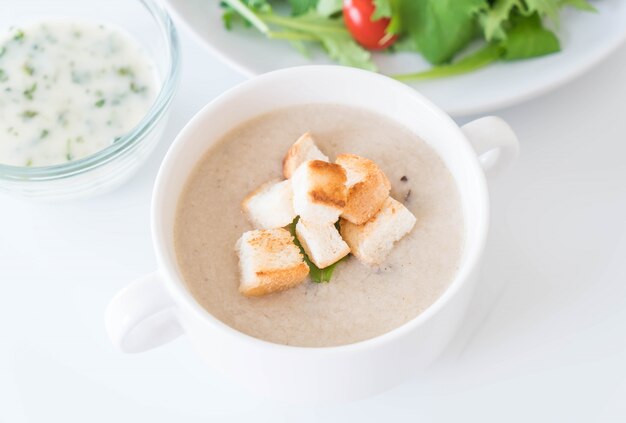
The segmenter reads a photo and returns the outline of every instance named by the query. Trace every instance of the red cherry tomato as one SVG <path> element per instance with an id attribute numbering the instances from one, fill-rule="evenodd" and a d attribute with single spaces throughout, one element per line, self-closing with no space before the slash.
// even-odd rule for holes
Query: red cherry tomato
<path id="1" fill-rule="evenodd" d="M 351 34 L 354 39 L 365 48 L 373 50 L 379 50 L 387 48 L 395 42 L 396 36 L 389 37 L 385 32 L 390 20 L 389 18 L 384 18 L 374 21 L 370 19 L 375 10 L 373 0 L 343 0 L 343 15 L 345 23 Z"/>

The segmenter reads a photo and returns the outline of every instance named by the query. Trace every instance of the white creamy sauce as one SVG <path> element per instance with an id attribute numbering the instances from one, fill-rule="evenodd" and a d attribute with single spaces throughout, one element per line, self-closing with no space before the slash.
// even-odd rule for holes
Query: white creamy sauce
<path id="1" fill-rule="evenodd" d="M 90 155 L 112 144 L 139 123 L 150 107 L 156 95 L 157 81 L 155 67 L 139 43 L 121 29 L 104 24 L 59 20 L 42 22 L 19 28 L 12 28 L 7 35 L 0 39 L 0 163 L 21 166 L 43 166 L 62 163 Z"/>

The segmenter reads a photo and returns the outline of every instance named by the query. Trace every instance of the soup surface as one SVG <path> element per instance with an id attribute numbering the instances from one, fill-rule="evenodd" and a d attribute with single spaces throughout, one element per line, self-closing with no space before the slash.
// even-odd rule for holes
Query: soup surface
<path id="1" fill-rule="evenodd" d="M 460 261 L 464 236 L 462 211 L 455 181 L 443 162 L 429 146 L 402 126 L 382 116 L 361 109 L 329 104 L 311 104 L 277 110 L 248 121 L 230 132 L 202 158 L 192 173 L 179 200 L 175 226 L 175 245 L 179 269 L 191 293 L 206 310 L 231 327 L 255 337 L 276 343 L 299 346 L 336 346 L 369 339 L 397 328 L 420 314 L 441 295 L 454 278 Z M 264 182 L 281 176 L 281 160 L 291 144 L 305 131 L 312 131 L 321 150 L 332 159 L 339 153 L 353 153 L 372 159 L 384 170 L 392 185 L 391 195 L 406 205 L 418 219 L 413 231 L 396 244 L 384 265 L 376 269 L 366 267 L 351 256 L 337 265 L 331 282 L 319 284 L 308 281 L 293 289 L 259 298 L 248 298 L 239 293 L 238 259 L 233 247 L 244 231 L 253 229 L 241 211 L 240 203 L 245 196 Z"/>

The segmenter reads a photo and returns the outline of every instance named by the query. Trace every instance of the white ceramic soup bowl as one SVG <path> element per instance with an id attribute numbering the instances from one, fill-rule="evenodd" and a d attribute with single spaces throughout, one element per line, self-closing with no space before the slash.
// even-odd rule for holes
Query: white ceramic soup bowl
<path id="1" fill-rule="evenodd" d="M 106 312 L 106 326 L 113 343 L 125 352 L 140 352 L 168 342 L 184 332 L 209 364 L 263 395 L 298 402 L 344 401 L 372 395 L 394 386 L 424 368 L 438 356 L 454 335 L 462 320 L 476 282 L 488 228 L 489 205 L 485 173 L 499 170 L 514 160 L 518 152 L 518 141 L 508 125 L 496 117 L 482 118 L 459 128 L 450 117 L 414 90 L 385 76 L 351 68 L 332 66 L 307 66 L 276 71 L 252 79 L 228 91 L 203 108 L 180 133 L 165 158 L 155 184 L 152 205 L 152 232 L 159 269 L 122 290 L 111 302 Z M 386 116 L 405 126 L 427 142 L 441 157 L 453 175 L 459 188 L 465 221 L 465 241 L 462 259 L 457 275 L 444 294 L 422 314 L 397 329 L 372 339 L 339 347 L 309 348 L 280 345 L 251 337 L 224 324 L 199 305 L 186 288 L 177 266 L 173 242 L 173 231 L 177 201 L 188 177 L 205 152 L 232 128 L 260 114 L 287 106 L 308 103 L 331 103 L 361 107 Z"/>

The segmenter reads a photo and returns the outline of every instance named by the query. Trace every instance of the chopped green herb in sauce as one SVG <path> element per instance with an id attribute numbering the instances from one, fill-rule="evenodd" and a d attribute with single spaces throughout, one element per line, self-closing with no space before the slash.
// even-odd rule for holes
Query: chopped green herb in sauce
<path id="1" fill-rule="evenodd" d="M 0 124 L 0 163 L 18 166 L 45 166 L 76 160 L 105 148 L 139 123 L 149 109 L 156 95 L 157 76 L 154 71 L 155 65 L 145 53 L 141 45 L 128 34 L 119 29 L 96 23 L 62 20 L 52 20 L 35 23 L 0 34 Z"/>
<path id="2" fill-rule="evenodd" d="M 121 67 L 123 68 L 119 68 L 117 72 L 120 76 L 134 76 L 134 73 L 130 67 Z"/>
<path id="3" fill-rule="evenodd" d="M 140 86 L 135 83 L 136 82 L 131 82 L 130 87 L 131 91 L 135 93 L 142 93 L 146 91 L 148 87 L 144 86 Z"/>
<path id="4" fill-rule="evenodd" d="M 22 68 L 23 71 L 28 75 L 33 75 L 35 71 L 33 67 L 27 63 L 25 63 Z"/>
<path id="5" fill-rule="evenodd" d="M 37 83 L 34 83 L 30 88 L 26 89 L 23 93 L 24 95 L 27 99 L 32 101 L 33 99 L 33 95 L 37 88 Z"/>
<path id="6" fill-rule="evenodd" d="M 22 115 L 23 117 L 29 119 L 33 118 L 38 115 L 38 112 L 31 110 L 27 110 L 22 113 Z"/>
<path id="7" fill-rule="evenodd" d="M 67 161 L 71 161 L 73 159 L 73 155 L 71 149 L 71 140 L 72 139 L 68 138 L 66 144 L 66 159 Z"/>

